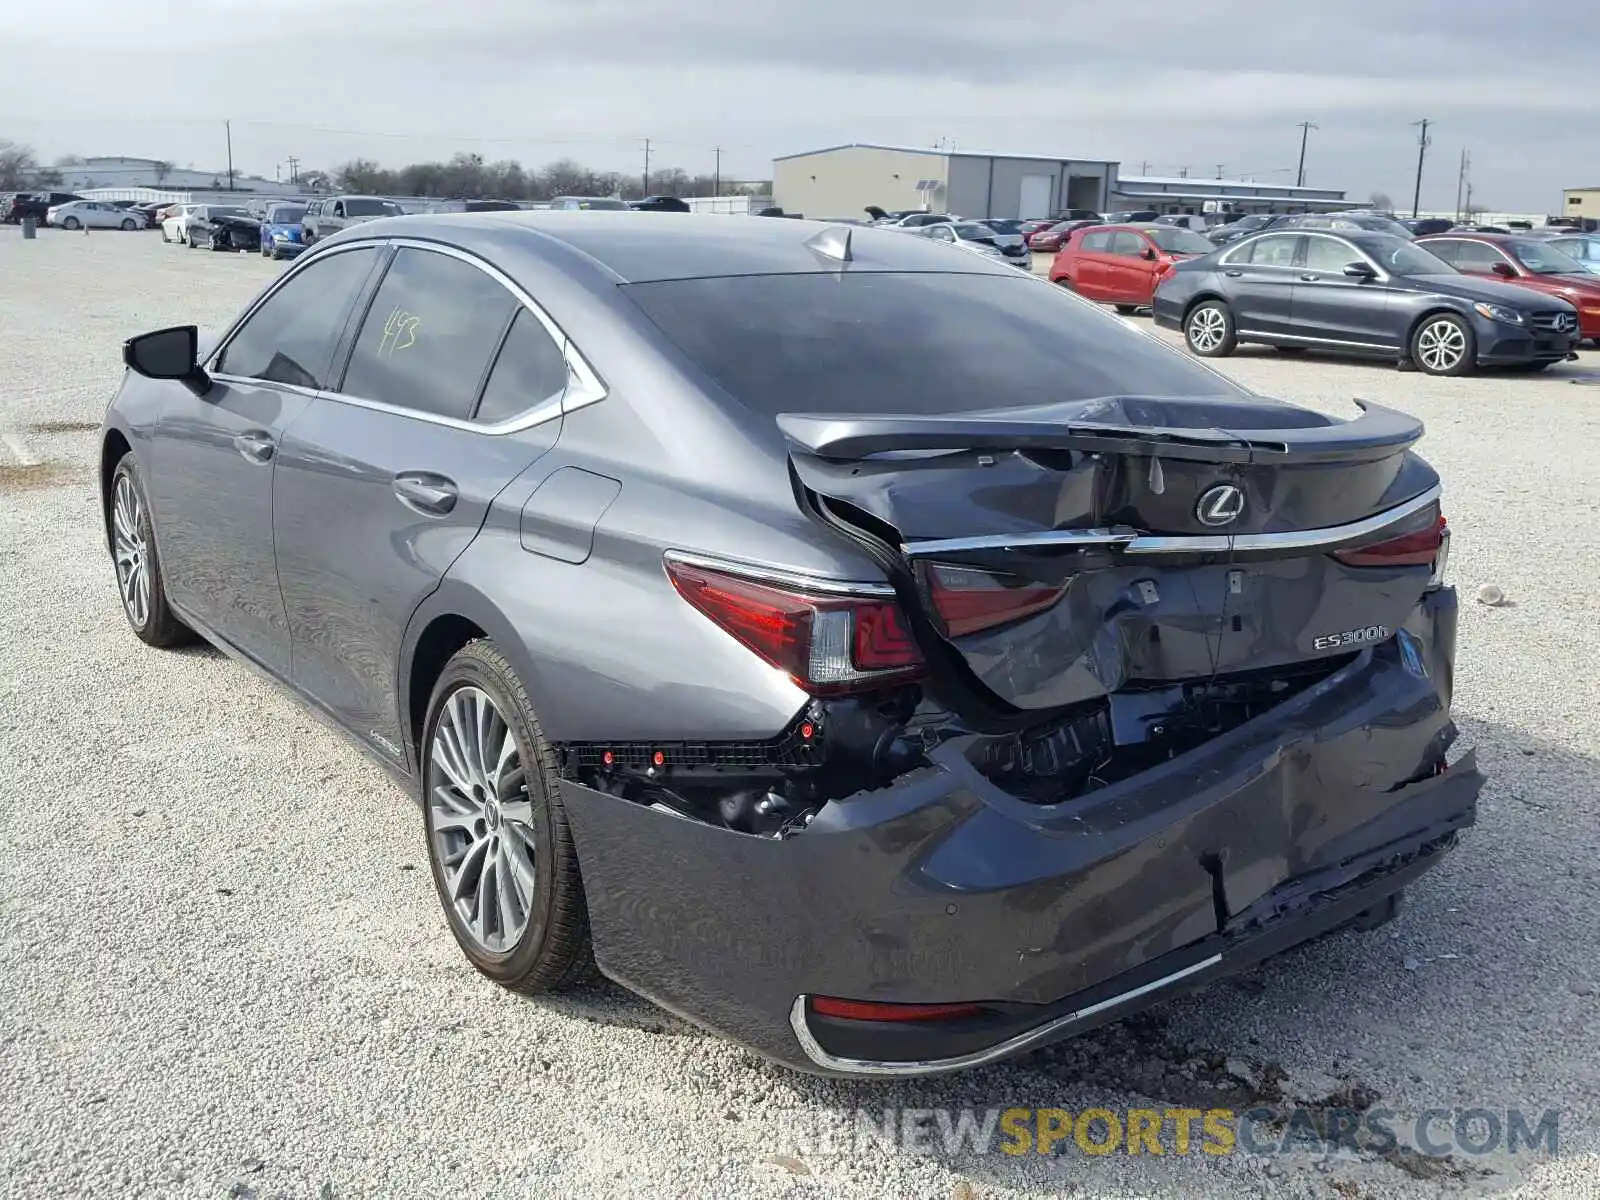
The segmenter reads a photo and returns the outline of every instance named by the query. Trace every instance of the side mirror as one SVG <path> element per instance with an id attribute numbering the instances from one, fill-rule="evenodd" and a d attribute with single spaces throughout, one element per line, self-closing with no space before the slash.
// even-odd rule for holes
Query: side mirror
<path id="1" fill-rule="evenodd" d="M 180 381 L 199 397 L 210 391 L 211 379 L 198 365 L 198 330 L 196 326 L 188 325 L 157 330 L 128 339 L 123 346 L 123 359 L 126 366 L 137 374 L 151 379 Z"/>
<path id="2" fill-rule="evenodd" d="M 1507 278 L 1517 278 L 1517 273 L 1510 264 L 1503 261 L 1498 261 L 1492 265 L 1491 270 L 1495 275 Z"/>
<path id="3" fill-rule="evenodd" d="M 1146 246 L 1141 253 L 1141 257 L 1146 260 L 1155 260 L 1157 256 L 1156 252 L 1152 247 Z"/>
<path id="4" fill-rule="evenodd" d="M 1365 280 L 1376 278 L 1376 272 L 1369 263 L 1357 261 L 1346 265 L 1343 269 L 1343 275 L 1350 277 Z"/>

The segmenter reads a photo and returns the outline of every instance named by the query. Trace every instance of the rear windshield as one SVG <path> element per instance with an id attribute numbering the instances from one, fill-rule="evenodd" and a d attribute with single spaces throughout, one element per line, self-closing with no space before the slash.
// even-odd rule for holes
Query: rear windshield
<path id="1" fill-rule="evenodd" d="M 1224 378 L 1092 305 L 1037 280 L 972 274 L 866 272 L 724 277 L 632 284 L 622 289 L 699 367 L 746 408 L 759 413 L 949 413 L 1114 396 L 1224 396 L 1242 393 Z"/>
<path id="2" fill-rule="evenodd" d="M 395 215 L 399 213 L 399 207 L 392 202 L 375 199 L 348 199 L 344 202 L 346 214 L 350 216 L 366 216 Z"/>

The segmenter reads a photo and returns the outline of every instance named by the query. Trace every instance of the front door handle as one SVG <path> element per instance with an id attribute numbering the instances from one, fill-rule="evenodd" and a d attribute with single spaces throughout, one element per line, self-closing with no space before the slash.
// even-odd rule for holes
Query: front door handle
<path id="1" fill-rule="evenodd" d="M 1233 278 L 1242 277 L 1243 271 L 1239 269 L 1229 269 L 1224 272 L 1226 276 Z"/>
<path id="2" fill-rule="evenodd" d="M 1308 273 L 1299 276 L 1300 281 L 1307 282 L 1316 282 L 1320 280 L 1320 276 L 1318 274 Z"/>
<path id="3" fill-rule="evenodd" d="M 394 493 L 401 502 L 413 509 L 427 515 L 444 515 L 453 510 L 459 494 L 454 482 L 444 477 L 426 472 L 411 472 L 398 475 L 394 482 Z"/>
<path id="4" fill-rule="evenodd" d="M 236 435 L 233 440 L 235 447 L 244 458 L 257 463 L 267 463 L 272 458 L 275 451 L 275 443 L 271 435 L 262 430 L 253 430 Z"/>

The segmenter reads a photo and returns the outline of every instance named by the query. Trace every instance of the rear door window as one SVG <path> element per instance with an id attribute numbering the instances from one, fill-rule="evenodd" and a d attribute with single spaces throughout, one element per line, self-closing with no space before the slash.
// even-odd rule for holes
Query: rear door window
<path id="1" fill-rule="evenodd" d="M 621 289 L 705 374 L 745 409 L 768 416 L 780 413 L 953 413 L 1122 395 L 1238 395 L 1238 389 L 1225 378 L 1097 308 L 1034 279 L 982 273 L 871 272 L 720 277 L 622 285 Z"/>
<path id="2" fill-rule="evenodd" d="M 346 394 L 428 414 L 467 421 L 474 409 L 488 366 L 518 303 L 510 292 L 484 271 L 454 256 L 404 246 L 397 252 L 365 316 L 340 390 Z"/>
<path id="3" fill-rule="evenodd" d="M 375 246 L 334 253 L 311 263 L 293 275 L 244 321 L 221 355 L 217 368 L 221 374 L 317 389 L 329 386 L 330 359 L 351 311 L 379 256 Z"/>
<path id="4" fill-rule="evenodd" d="M 474 418 L 480 424 L 496 424 L 510 419 L 562 394 L 567 384 L 568 374 L 563 350 L 539 319 L 526 308 L 519 308 L 491 370 Z"/>

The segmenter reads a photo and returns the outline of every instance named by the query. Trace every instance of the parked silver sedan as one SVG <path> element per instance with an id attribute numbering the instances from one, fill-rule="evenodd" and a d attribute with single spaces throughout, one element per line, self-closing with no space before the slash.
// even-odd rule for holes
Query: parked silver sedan
<path id="1" fill-rule="evenodd" d="M 51 207 L 46 212 L 45 224 L 69 230 L 74 230 L 91 228 L 137 230 L 143 226 L 143 220 L 127 210 L 102 201 L 78 200 Z"/>

